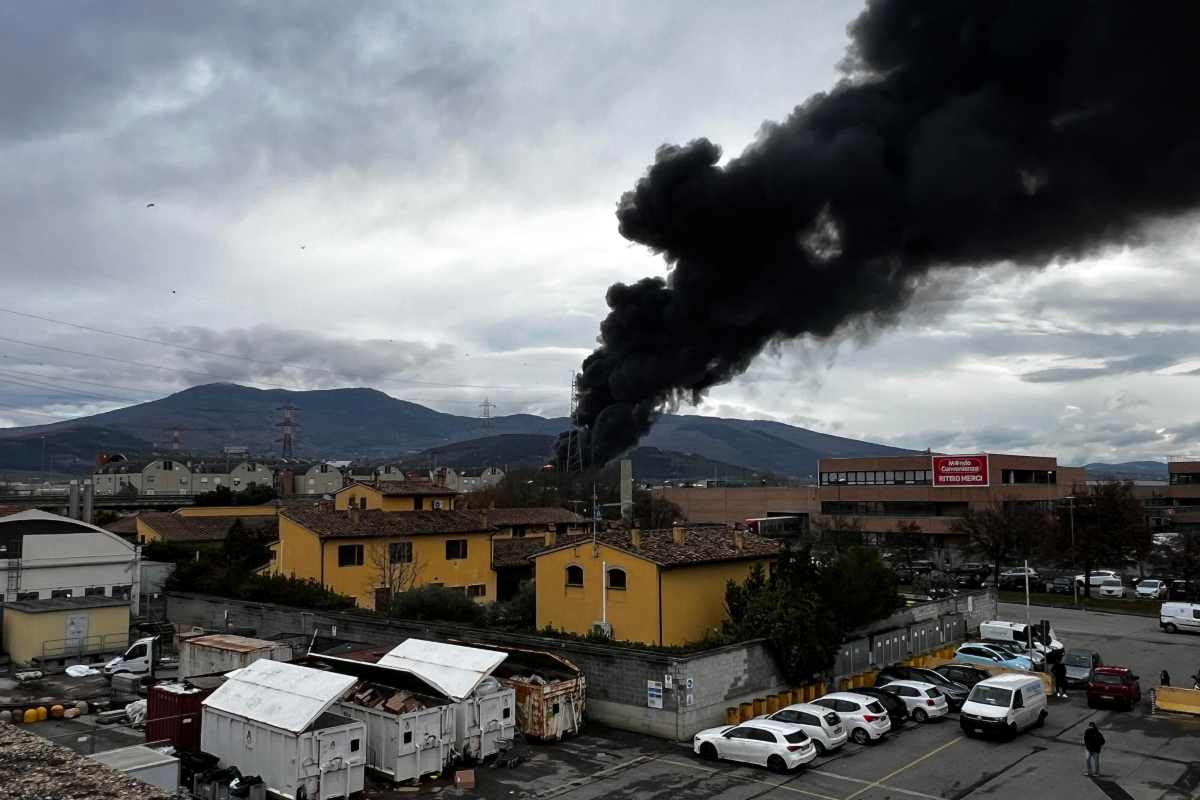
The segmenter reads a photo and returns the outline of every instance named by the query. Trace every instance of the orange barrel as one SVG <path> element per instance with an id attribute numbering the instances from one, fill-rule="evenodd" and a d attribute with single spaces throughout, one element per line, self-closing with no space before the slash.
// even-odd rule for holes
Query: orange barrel
<path id="1" fill-rule="evenodd" d="M 753 709 L 753 704 L 749 702 L 745 702 L 740 704 L 738 709 L 740 721 L 745 721 L 753 718 L 754 714 Z"/>
<path id="2" fill-rule="evenodd" d="M 765 713 L 765 698 L 754 698 L 753 703 L 753 708 L 754 716 L 758 716 Z"/>
<path id="3" fill-rule="evenodd" d="M 765 709 L 767 714 L 773 713 L 779 709 L 778 700 L 777 695 L 770 695 L 765 698 Z"/>
<path id="4" fill-rule="evenodd" d="M 736 725 L 740 720 L 738 707 L 726 707 L 726 725 Z"/>

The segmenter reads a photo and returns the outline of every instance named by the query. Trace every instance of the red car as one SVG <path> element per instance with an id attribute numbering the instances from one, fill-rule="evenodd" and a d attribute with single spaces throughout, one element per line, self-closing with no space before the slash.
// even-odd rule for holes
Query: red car
<path id="1" fill-rule="evenodd" d="M 1114 666 L 1101 666 L 1093 669 L 1087 683 L 1087 700 L 1089 708 L 1107 704 L 1114 704 L 1130 710 L 1139 702 L 1141 696 L 1139 678 L 1128 667 Z"/>

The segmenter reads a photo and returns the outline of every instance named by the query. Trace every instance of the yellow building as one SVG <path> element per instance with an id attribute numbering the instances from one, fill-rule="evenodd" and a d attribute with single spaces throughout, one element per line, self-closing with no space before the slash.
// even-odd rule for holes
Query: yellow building
<path id="1" fill-rule="evenodd" d="M 374 483 L 355 482 L 334 493 L 334 508 L 343 511 L 351 507 L 368 510 L 399 511 L 442 510 L 453 510 L 457 491 L 430 483 L 405 481 L 381 481 Z"/>
<path id="2" fill-rule="evenodd" d="M 487 520 L 487 511 L 413 511 L 406 513 L 353 509 L 337 510 L 286 508 L 279 518 L 279 541 L 272 546 L 274 553 L 272 573 L 316 580 L 329 589 L 355 598 L 360 606 L 373 609 L 393 593 L 425 585 L 439 585 L 460 589 L 479 602 L 492 602 L 496 593 L 496 580 L 491 565 L 491 538 L 497 531 Z"/>
<path id="3" fill-rule="evenodd" d="M 159 542 L 198 544 L 221 544 L 235 521 L 240 520 L 247 534 L 253 537 L 275 539 L 277 523 L 275 515 L 237 516 L 210 516 L 188 517 L 178 513 L 154 512 L 142 512 L 136 518 L 137 542 L 144 544 Z"/>
<path id="4" fill-rule="evenodd" d="M 86 596 L 85 597 L 11 601 L 5 604 L 3 618 L 3 649 L 14 664 L 24 665 L 74 659 L 79 655 L 93 656 L 124 651 L 128 642 L 129 616 L 129 601 L 114 597 Z"/>
<path id="5" fill-rule="evenodd" d="M 756 564 L 767 569 L 780 550 L 779 542 L 723 527 L 676 528 L 665 530 L 625 530 L 600 532 L 595 543 L 589 534 L 558 542 L 534 554 L 536 595 L 536 624 L 539 629 L 547 626 L 577 634 L 586 634 L 598 623 L 608 623 L 612 639 L 660 645 L 679 645 L 700 640 L 725 620 L 724 598 L 727 581 L 742 582 Z"/>

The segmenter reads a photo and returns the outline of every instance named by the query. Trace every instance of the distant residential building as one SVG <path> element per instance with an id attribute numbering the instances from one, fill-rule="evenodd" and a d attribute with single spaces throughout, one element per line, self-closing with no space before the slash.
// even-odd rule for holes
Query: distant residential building
<path id="1" fill-rule="evenodd" d="M 472 492 L 498 485 L 505 478 L 505 472 L 497 467 L 490 467 L 479 469 L 468 469 L 458 470 L 448 467 L 439 467 L 429 471 L 430 480 L 462 493 Z"/>
<path id="2" fill-rule="evenodd" d="M 230 470 L 229 477 L 230 488 L 234 491 L 241 491 L 252 485 L 270 487 L 274 485 L 274 470 L 268 465 L 261 462 L 249 461 L 244 461 L 239 463 Z"/>
<path id="3" fill-rule="evenodd" d="M 303 471 L 296 469 L 294 480 L 294 493 L 298 495 L 314 495 L 333 494 L 342 488 L 345 482 L 343 472 L 336 466 L 326 463 L 313 464 Z"/>
<path id="4" fill-rule="evenodd" d="M 96 468 L 92 475 L 94 491 L 97 496 L 108 496 L 126 493 L 150 495 L 190 495 L 196 492 L 195 486 L 211 486 L 207 480 L 202 484 L 194 481 L 192 471 L 186 462 L 173 458 L 159 458 L 148 460 L 130 460 L 120 457 Z M 208 492 L 209 488 L 202 488 L 198 490 Z"/>

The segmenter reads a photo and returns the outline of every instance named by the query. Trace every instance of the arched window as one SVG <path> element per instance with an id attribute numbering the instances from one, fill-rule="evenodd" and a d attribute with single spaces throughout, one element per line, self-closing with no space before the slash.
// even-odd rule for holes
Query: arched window
<path id="1" fill-rule="evenodd" d="M 583 567 L 576 565 L 571 565 L 566 568 L 566 586 L 582 587 L 584 584 L 584 578 Z"/>
<path id="2" fill-rule="evenodd" d="M 625 590 L 627 578 L 625 570 L 618 568 L 610 568 L 608 571 L 608 589 Z"/>

